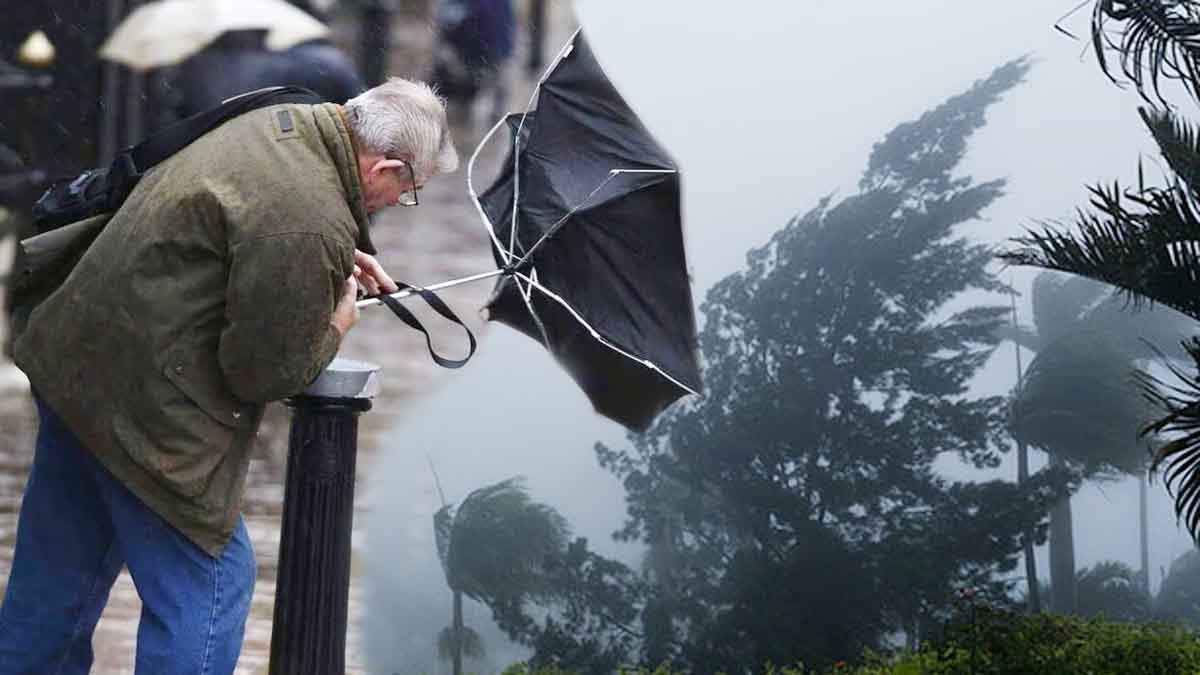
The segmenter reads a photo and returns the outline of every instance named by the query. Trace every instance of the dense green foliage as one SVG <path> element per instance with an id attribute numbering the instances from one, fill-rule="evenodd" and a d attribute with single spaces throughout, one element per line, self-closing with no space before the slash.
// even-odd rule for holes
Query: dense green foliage
<path id="1" fill-rule="evenodd" d="M 1089 619 L 1047 614 L 1024 616 L 980 606 L 970 609 L 938 639 L 927 643 L 918 651 L 887 655 L 867 652 L 864 656 L 818 668 L 776 667 L 765 663 L 753 672 L 776 675 L 1014 675 L 1191 675 L 1200 672 L 1200 637 L 1178 625 L 1116 622 L 1102 618 Z M 575 675 L 568 669 L 534 669 L 518 663 L 505 671 L 505 675 Z M 678 675 L 692 671 L 664 668 L 619 671 L 629 675 Z"/>
<path id="2" fill-rule="evenodd" d="M 540 601 L 536 613 L 519 603 L 498 603 L 491 605 L 494 617 L 502 630 L 513 640 L 530 648 L 533 652 L 528 661 L 535 666 L 553 665 L 572 669 L 588 675 L 607 675 L 615 671 L 633 651 L 640 635 L 638 604 L 645 594 L 644 584 L 633 571 L 621 563 L 607 559 L 589 550 L 586 539 L 578 538 L 561 550 L 547 557 L 545 564 L 545 586 L 552 592 Z"/>
<path id="3" fill-rule="evenodd" d="M 1101 673 L 1108 675 L 1164 675 L 1200 672 L 1200 640 L 1192 633 L 1176 625 L 1114 622 L 1103 618 L 1085 618 L 1046 614 L 1022 616 L 978 606 L 973 620 L 956 624 L 943 639 L 933 643 L 920 652 L 902 657 L 885 667 L 862 669 L 861 673 L 892 673 L 953 674 L 973 672 L 982 675 Z"/>

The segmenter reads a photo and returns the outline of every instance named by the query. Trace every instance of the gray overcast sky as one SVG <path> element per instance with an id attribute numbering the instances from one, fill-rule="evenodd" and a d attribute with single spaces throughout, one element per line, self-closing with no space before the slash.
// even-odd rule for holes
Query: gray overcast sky
<path id="1" fill-rule="evenodd" d="M 1152 159 L 1152 147 L 1136 116 L 1137 95 L 1114 86 L 1099 73 L 1085 42 L 1072 40 L 1052 27 L 1076 0 L 849 2 L 842 0 L 745 0 L 739 3 L 672 0 L 579 0 L 577 10 L 600 61 L 619 88 L 679 162 L 684 174 L 688 246 L 698 305 L 711 284 L 742 267 L 745 253 L 828 192 L 852 193 L 873 144 L 898 123 L 910 119 L 959 92 L 1003 62 L 1029 53 L 1038 60 L 1028 80 L 989 112 L 989 125 L 974 137 L 964 169 L 978 179 L 1009 178 L 1008 194 L 986 212 L 986 220 L 962 231 L 985 241 L 1002 242 L 1039 218 L 1068 218 L 1086 200 L 1085 183 L 1134 178 L 1139 152 Z M 599 550 L 631 559 L 632 549 L 611 543 L 608 536 L 623 520 L 622 490 L 616 480 L 596 467 L 593 442 L 623 443 L 622 429 L 593 415 L 585 398 L 535 343 L 504 328 L 493 330 L 477 359 L 397 426 L 394 445 L 382 460 L 367 534 L 373 568 L 382 572 L 380 607 L 404 602 L 413 585 L 402 582 L 437 574 L 429 519 L 437 503 L 423 453 L 433 455 L 452 501 L 481 485 L 520 473 L 527 475 L 535 496 L 559 508 Z M 1084 490 L 1074 502 L 1079 566 L 1110 558 L 1136 565 L 1136 491 L 1131 482 Z M 1152 568 L 1166 565 L 1191 544 L 1178 532 L 1164 489 L 1152 486 Z M 1005 346 L 977 381 L 979 393 L 1006 391 L 1013 385 L 1013 348 Z M 1086 10 L 1063 23 L 1074 34 L 1087 37 Z M 1033 272 L 1012 270 L 1015 286 L 1026 292 Z M 999 474 L 1011 478 L 1016 469 L 1006 465 Z M 1147 161 L 1148 176 L 1159 174 L 1152 161 Z"/>

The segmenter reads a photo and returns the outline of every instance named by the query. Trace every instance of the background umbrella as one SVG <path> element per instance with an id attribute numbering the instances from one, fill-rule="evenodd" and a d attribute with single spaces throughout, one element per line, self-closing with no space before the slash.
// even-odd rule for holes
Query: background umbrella
<path id="1" fill-rule="evenodd" d="M 140 6 L 121 22 L 100 49 L 100 57 L 141 70 L 173 65 L 198 52 L 225 32 L 245 30 L 267 30 L 266 45 L 269 50 L 283 50 L 305 41 L 325 37 L 329 32 L 326 26 L 303 11 L 283 0 L 159 0 Z"/>
<path id="2" fill-rule="evenodd" d="M 500 121 L 484 138 L 468 165 L 468 186 L 491 237 L 498 270 L 427 288 L 433 289 L 468 280 L 501 276 L 488 306 L 489 317 L 542 342 L 584 390 L 598 412 L 635 430 L 645 429 L 659 412 L 683 395 L 700 391 L 695 321 L 684 252 L 679 174 L 675 165 L 605 76 L 580 31 L 575 34 L 535 91 L 536 108 Z M 495 183 L 478 197 L 472 183 L 473 165 L 481 149 L 499 129 L 510 130 L 512 149 Z"/>

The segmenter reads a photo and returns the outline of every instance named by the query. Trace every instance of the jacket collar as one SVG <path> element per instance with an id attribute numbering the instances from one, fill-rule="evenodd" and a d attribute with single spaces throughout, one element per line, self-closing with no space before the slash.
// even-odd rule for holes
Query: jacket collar
<path id="1" fill-rule="evenodd" d="M 376 250 L 370 238 L 369 229 L 370 222 L 365 206 L 363 191 L 359 174 L 356 148 L 341 106 L 329 102 L 315 106 L 317 124 L 326 145 L 334 159 L 336 168 L 346 194 L 348 204 L 358 227 L 356 248 L 370 254 L 375 254 Z"/>

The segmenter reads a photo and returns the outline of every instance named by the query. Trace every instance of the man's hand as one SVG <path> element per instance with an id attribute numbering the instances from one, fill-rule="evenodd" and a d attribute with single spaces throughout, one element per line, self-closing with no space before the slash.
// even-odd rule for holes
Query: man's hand
<path id="1" fill-rule="evenodd" d="M 355 264 L 353 276 L 368 295 L 374 296 L 383 293 L 393 293 L 398 290 L 398 286 L 374 257 L 359 250 L 355 250 L 354 259 Z"/>
<path id="2" fill-rule="evenodd" d="M 356 304 L 359 285 L 355 277 L 357 273 L 356 267 L 356 273 L 347 278 L 344 286 L 342 295 L 339 300 L 332 315 L 330 322 L 343 338 L 358 320 L 361 313 Z"/>

